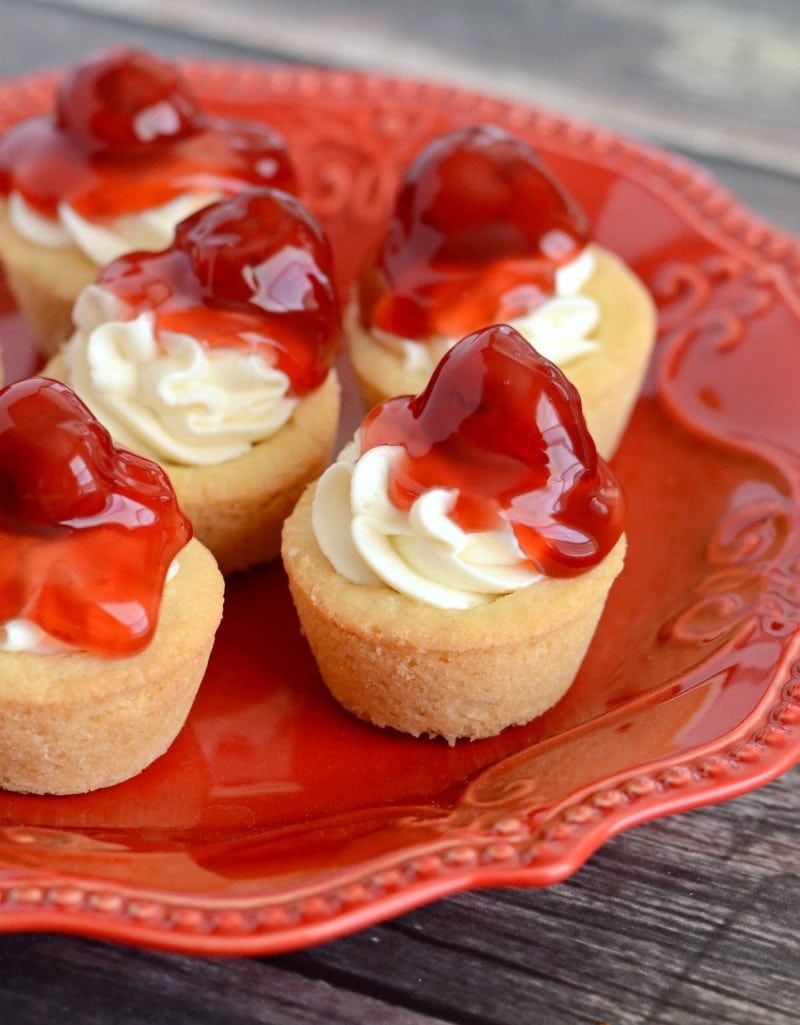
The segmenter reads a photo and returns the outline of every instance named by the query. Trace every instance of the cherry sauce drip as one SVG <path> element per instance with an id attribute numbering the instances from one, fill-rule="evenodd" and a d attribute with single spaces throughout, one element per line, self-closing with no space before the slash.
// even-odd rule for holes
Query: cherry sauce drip
<path id="1" fill-rule="evenodd" d="M 0 624 L 22 617 L 35 623 L 53 638 L 81 650 L 109 657 L 130 656 L 147 645 L 155 631 L 164 583 L 172 560 L 191 538 L 191 526 L 180 510 L 165 472 L 152 461 L 113 446 L 110 436 L 68 386 L 45 378 L 31 378 L 0 389 Z"/>
<path id="2" fill-rule="evenodd" d="M 161 253 L 131 253 L 118 258 L 101 271 L 96 282 L 115 293 L 127 306 L 131 318 L 142 312 L 154 312 L 156 331 L 184 332 L 211 348 L 229 348 L 263 353 L 290 378 L 293 393 L 302 395 L 322 384 L 335 357 L 340 327 L 340 309 L 334 284 L 331 247 L 318 223 L 296 198 L 277 190 L 260 189 L 236 195 L 195 213 L 177 226 L 173 245 Z"/>
<path id="3" fill-rule="evenodd" d="M 435 486 L 457 490 L 458 496 L 451 516 L 466 531 L 493 530 L 509 521 L 523 552 L 537 570 L 552 577 L 572 576 L 600 562 L 616 543 L 623 529 L 625 512 L 622 492 L 610 468 L 599 455 L 585 426 L 578 394 L 559 368 L 537 353 L 512 327 L 500 324 L 476 332 L 459 341 L 442 359 L 425 390 L 417 396 L 392 398 L 371 410 L 360 427 L 362 451 L 381 445 L 399 446 L 403 453 L 393 462 L 390 475 L 390 498 L 399 509 L 407 510 L 419 495 Z"/>
<path id="4" fill-rule="evenodd" d="M 585 215 L 565 193 L 529 146 L 496 126 L 478 125 L 456 131 L 431 142 L 420 154 L 404 175 L 385 237 L 361 274 L 358 287 L 362 323 L 408 338 L 424 340 L 437 334 L 457 339 L 488 324 L 511 320 L 534 308 L 554 293 L 556 267 L 576 257 L 589 239 Z"/>

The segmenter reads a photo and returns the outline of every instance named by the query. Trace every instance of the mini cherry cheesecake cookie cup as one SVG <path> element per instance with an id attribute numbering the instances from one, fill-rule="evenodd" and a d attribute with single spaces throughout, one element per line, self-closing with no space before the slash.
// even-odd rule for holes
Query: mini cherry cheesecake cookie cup
<path id="1" fill-rule="evenodd" d="M 67 72 L 58 87 L 53 112 L 18 122 L 0 140 L 0 254 L 11 291 L 45 355 L 52 354 L 71 331 L 71 308 L 80 291 L 94 280 L 100 268 L 126 251 L 162 249 L 170 243 L 175 225 L 189 214 L 226 195 L 257 186 L 270 186 L 297 193 L 297 178 L 282 137 L 263 124 L 211 117 L 201 110 L 188 85 L 176 68 L 150 53 L 118 47 L 92 56 Z"/>
<path id="2" fill-rule="evenodd" d="M 439 138 L 426 146 L 404 174 L 384 237 L 364 263 L 345 314 L 345 332 L 353 367 L 367 408 L 394 395 L 421 392 L 442 355 L 462 336 L 491 324 L 509 322 L 544 356 L 563 368 L 581 395 L 586 422 L 600 454 L 610 458 L 619 443 L 643 379 L 655 337 L 655 310 L 650 294 L 623 261 L 591 239 L 587 218 L 528 145 L 496 126 L 474 125 Z"/>
<path id="3" fill-rule="evenodd" d="M 222 613 L 223 579 L 211 554 L 193 537 L 164 472 L 153 462 L 114 446 L 108 434 L 69 388 L 48 378 L 31 378 L 0 390 L 0 786 L 14 791 L 47 794 L 81 793 L 114 784 L 134 776 L 167 750 L 184 723 L 204 674 Z"/>
<path id="4" fill-rule="evenodd" d="M 341 388 L 333 364 L 339 343 L 340 309 L 334 284 L 331 249 L 317 221 L 296 198 L 278 190 L 258 188 L 215 203 L 177 226 L 172 246 L 161 252 L 123 255 L 102 271 L 95 285 L 83 290 L 74 308 L 75 332 L 62 351 L 47 364 L 46 372 L 72 386 L 119 443 L 156 460 L 165 468 L 198 538 L 211 549 L 225 574 L 278 557 L 282 524 L 307 483 L 319 475 L 330 460 L 338 424 Z"/>
<path id="5" fill-rule="evenodd" d="M 542 358 L 514 329 L 501 324 L 469 335 L 445 354 L 423 393 L 386 400 L 368 413 L 351 444 L 302 498 L 284 526 L 282 554 L 300 623 L 328 688 L 346 709 L 366 720 L 416 735 L 479 739 L 538 716 L 562 697 L 578 672 L 615 579 L 623 567 L 625 506 L 620 487 L 586 431 L 578 394 L 557 366 Z"/>

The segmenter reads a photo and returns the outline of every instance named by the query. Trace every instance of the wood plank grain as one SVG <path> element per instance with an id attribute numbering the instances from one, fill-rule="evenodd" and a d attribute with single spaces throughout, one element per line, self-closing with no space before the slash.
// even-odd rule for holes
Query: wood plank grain
<path id="1" fill-rule="evenodd" d="M 607 1020 L 619 1025 L 707 1025 L 711 1023 L 788 1025 L 795 1022 L 800 986 L 796 971 L 796 952 L 800 931 L 797 897 L 800 771 L 796 770 L 761 791 L 720 806 L 657 822 L 623 835 L 603 847 L 571 880 L 545 890 L 505 890 L 463 895 L 334 944 L 278 959 L 282 965 L 367 992 L 391 978 L 394 1002 L 427 1007 L 445 1017 L 447 1009 L 462 1008 L 457 1021 L 512 1025 L 519 1022 L 596 1023 Z"/>
<path id="2" fill-rule="evenodd" d="M 55 67 L 68 67 L 90 53 L 114 45 L 137 46 L 152 50 L 168 58 L 189 57 L 213 57 L 219 59 L 240 59 L 246 55 L 253 59 L 256 53 L 253 49 L 221 41 L 188 35 L 176 28 L 173 32 L 161 24 L 121 20 L 117 16 L 82 10 L 56 0 L 56 4 L 46 5 L 26 0 L 0 0 L 0 79 L 29 74 Z M 115 11 L 112 2 L 108 10 Z"/>
<path id="3" fill-rule="evenodd" d="M 44 1025 L 58 1019 L 88 1025 L 197 1025 L 208 1022 L 241 1025 L 270 1022 L 279 1025 L 308 1025 L 325 1022 L 331 1025 L 378 1022 L 388 1025 L 443 1025 L 438 1019 L 320 980 L 308 978 L 269 962 L 252 959 L 193 958 L 132 949 L 83 939 L 44 934 L 0 937 L 0 1020 L 12 1025 Z"/>

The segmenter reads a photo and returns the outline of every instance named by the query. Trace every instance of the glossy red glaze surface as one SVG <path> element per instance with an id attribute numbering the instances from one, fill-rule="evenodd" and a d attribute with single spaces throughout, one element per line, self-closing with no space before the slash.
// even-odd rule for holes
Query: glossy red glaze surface
<path id="1" fill-rule="evenodd" d="M 101 270 L 96 282 L 124 300 L 130 320 L 142 313 L 154 313 L 156 331 L 184 332 L 210 348 L 236 349 L 263 353 L 290 378 L 293 393 L 302 395 L 319 386 L 326 377 L 335 356 L 340 330 L 340 309 L 334 281 L 331 248 L 318 222 L 293 196 L 274 189 L 258 189 L 231 197 L 197 212 L 177 226 L 172 247 L 161 253 L 132 253 L 119 258 Z"/>
<path id="2" fill-rule="evenodd" d="M 287 136 L 312 208 L 332 239 L 340 287 L 346 288 L 386 225 L 403 167 L 436 135 L 482 120 L 504 126 L 530 142 L 588 214 L 593 237 L 626 258 L 652 290 L 659 308 L 659 338 L 645 389 L 612 467 L 627 496 L 629 553 L 583 667 L 565 699 L 536 721 L 481 742 L 449 745 L 378 730 L 349 717 L 329 698 L 299 631 L 280 566 L 231 579 L 216 648 L 188 723 L 168 753 L 134 780 L 86 797 L 36 798 L 0 794 L 0 928 L 66 930 L 179 950 L 212 953 L 275 952 L 322 941 L 471 885 L 548 885 L 572 873 L 611 835 L 647 819 L 730 797 L 768 781 L 800 758 L 800 644 L 796 634 L 800 556 L 800 414 L 797 401 L 800 251 L 796 242 L 748 214 L 704 174 L 662 152 L 525 107 L 437 85 L 312 70 L 199 64 L 184 68 L 203 106 L 212 113 L 267 119 Z M 56 79 L 53 75 L 9 83 L 0 92 L 0 125 L 49 108 Z M 5 355 L 19 368 L 24 340 L 9 308 Z M 348 438 L 363 415 L 348 385 L 342 436 Z"/>
<path id="3" fill-rule="evenodd" d="M 137 50 L 115 49 L 97 55 L 71 70 L 60 84 L 50 113 L 33 116 L 17 125 L 0 140 L 0 193 L 17 191 L 42 215 L 55 218 L 59 203 L 65 202 L 93 222 L 158 207 L 183 194 L 214 191 L 225 195 L 263 184 L 295 193 L 297 186 L 295 172 L 281 135 L 263 123 L 211 117 L 202 111 L 183 76 L 171 65 Z"/>
<path id="4" fill-rule="evenodd" d="M 146 52 L 121 48 L 95 54 L 66 73 L 57 91 L 54 123 L 58 131 L 72 136 L 87 150 L 136 150 L 154 143 L 185 138 L 205 128 L 205 119 L 186 81 L 174 66 Z"/>
<path id="5" fill-rule="evenodd" d="M 389 470 L 389 495 L 395 506 L 406 511 L 423 492 L 440 486 L 459 492 L 450 516 L 466 531 L 496 530 L 508 521 L 522 550 L 536 571 L 552 576 L 571 576 L 599 563 L 611 550 L 624 528 L 624 498 L 608 465 L 599 457 L 585 425 L 578 394 L 559 368 L 538 354 L 513 328 L 497 324 L 461 339 L 442 359 L 425 390 L 419 396 L 392 398 L 370 411 L 359 429 L 362 452 L 381 445 L 398 446 L 403 452 Z"/>
<path id="6" fill-rule="evenodd" d="M 426 147 L 404 174 L 384 238 L 364 267 L 359 280 L 360 314 L 365 327 L 377 327 L 405 338 L 424 340 L 436 335 L 459 338 L 486 325 L 511 320 L 530 311 L 555 292 L 555 268 L 577 256 L 589 238 L 586 217 L 536 155 L 530 145 L 496 125 L 472 125 L 437 138 Z"/>
<path id="7" fill-rule="evenodd" d="M 32 621 L 55 640 L 106 657 L 128 656 L 145 647 L 155 631 L 166 575 L 174 557 L 191 537 L 191 526 L 179 509 L 171 486 L 163 470 L 153 462 L 114 447 L 108 433 L 67 386 L 44 378 L 31 378 L 0 389 L 0 622 L 22 618 Z"/>

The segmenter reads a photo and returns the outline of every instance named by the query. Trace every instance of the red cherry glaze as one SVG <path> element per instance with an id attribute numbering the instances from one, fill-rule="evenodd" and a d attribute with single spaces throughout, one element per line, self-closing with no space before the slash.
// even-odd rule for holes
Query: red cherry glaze
<path id="1" fill-rule="evenodd" d="M 304 394 L 322 384 L 334 359 L 339 336 L 340 310 L 333 279 L 332 253 L 326 237 L 315 218 L 294 197 L 273 189 L 259 189 L 237 195 L 201 210 L 178 225 L 172 247 L 161 254 L 135 253 L 118 258 L 101 271 L 97 282 L 125 301 L 130 319 L 142 312 L 154 312 L 157 331 L 184 332 L 210 347 L 260 351 L 290 378 L 294 394 Z"/>
<path id="2" fill-rule="evenodd" d="M 55 115 L 30 118 L 11 128 L 0 141 L 0 190 L 5 194 L 18 190 L 29 204 L 45 216 L 56 217 L 58 204 L 64 200 L 89 220 L 97 221 L 160 206 L 182 194 L 215 190 L 227 195 L 252 186 L 269 185 L 296 193 L 298 183 L 285 146 L 278 134 L 263 125 L 208 117 L 201 112 L 185 81 L 171 65 L 138 50 L 118 49 L 91 58 L 67 74 L 58 89 Z"/>
<path id="3" fill-rule="evenodd" d="M 359 278 L 359 299 L 363 326 L 376 327 L 404 337 L 423 340 L 437 334 L 457 338 L 488 324 L 510 320 L 535 307 L 554 292 L 556 267 L 577 256 L 588 240 L 588 225 L 585 216 L 558 184 L 528 145 L 497 127 L 478 124 L 436 139 L 421 152 L 404 176 L 385 237 Z"/>
<path id="4" fill-rule="evenodd" d="M 203 129 L 204 119 L 187 84 L 175 68 L 145 52 L 126 49 L 113 49 L 92 57 L 66 74 L 57 91 L 55 124 L 60 131 L 70 133 L 88 149 L 99 148 L 120 149 L 147 145 L 154 141 L 185 137 Z"/>
<path id="5" fill-rule="evenodd" d="M 152 461 L 113 446 L 110 436 L 68 386 L 45 378 L 31 378 L 0 389 L 0 624 L 21 617 L 32 621 L 54 638 L 76 648 L 109 657 L 132 655 L 147 645 L 155 630 L 164 582 L 172 559 L 191 538 L 191 526 L 179 509 L 166 473 Z"/>
<path id="6" fill-rule="evenodd" d="M 556 366 L 537 353 L 513 328 L 503 324 L 475 332 L 457 343 L 442 359 L 425 390 L 416 397 L 395 397 L 374 408 L 363 421 L 360 434 L 362 451 L 381 445 L 401 446 L 402 456 L 391 466 L 390 497 L 394 504 L 405 511 L 422 492 L 438 486 L 459 491 L 452 518 L 466 531 L 494 529 L 509 520 L 522 550 L 536 569 L 550 576 L 572 576 L 600 562 L 616 543 L 624 527 L 624 498 L 610 468 L 599 456 L 585 426 L 578 393 Z"/>

